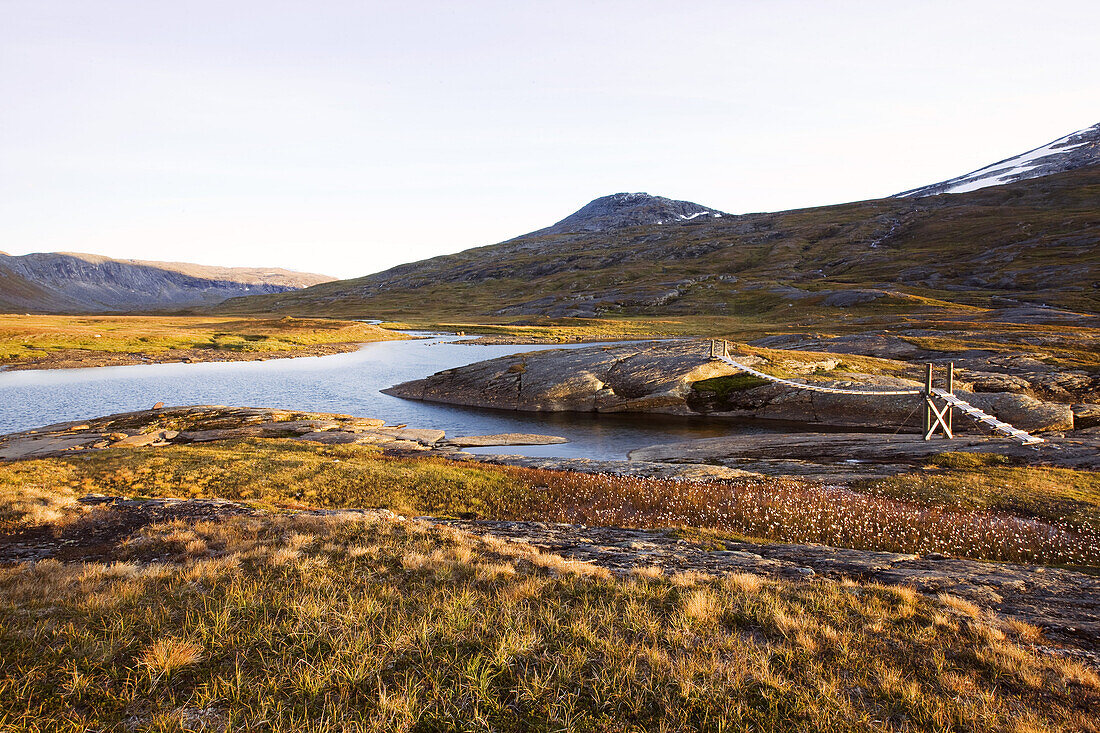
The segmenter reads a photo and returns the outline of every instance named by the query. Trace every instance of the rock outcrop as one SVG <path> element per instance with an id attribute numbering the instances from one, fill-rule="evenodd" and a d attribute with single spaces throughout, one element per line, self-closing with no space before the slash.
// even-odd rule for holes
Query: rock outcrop
<path id="1" fill-rule="evenodd" d="M 710 359 L 707 342 L 667 341 L 524 353 L 480 362 L 467 366 L 443 371 L 424 379 L 407 382 L 383 391 L 395 396 L 453 404 L 527 411 L 663 412 L 677 414 L 692 414 L 686 400 L 695 381 L 735 373 L 734 368 Z"/>
<path id="2" fill-rule="evenodd" d="M 921 404 L 919 396 L 861 396 L 809 392 L 771 383 L 720 392 L 698 390 L 694 384 L 710 378 L 738 374 L 737 368 L 710 358 L 708 341 L 674 340 L 524 353 L 485 361 L 445 371 L 383 390 L 393 396 L 452 404 L 525 411 L 628 412 L 718 416 L 790 421 L 809 424 L 893 429 L 919 425 Z M 1070 405 L 1044 402 L 1027 395 L 997 392 L 959 394 L 976 406 L 1029 431 L 1073 429 L 1073 411 Z M 835 371 L 840 361 L 827 359 L 801 365 L 804 372 L 822 371 L 836 375 L 831 379 L 814 375 L 814 381 L 825 386 L 861 389 L 913 389 L 916 381 Z M 750 355 L 744 359 L 748 365 L 759 364 L 764 360 Z"/>

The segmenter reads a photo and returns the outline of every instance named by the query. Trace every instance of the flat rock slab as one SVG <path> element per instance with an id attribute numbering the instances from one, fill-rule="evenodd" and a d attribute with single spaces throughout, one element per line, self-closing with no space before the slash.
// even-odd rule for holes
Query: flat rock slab
<path id="1" fill-rule="evenodd" d="M 15 460 L 63 455 L 76 451 L 118 447 L 156 447 L 174 443 L 195 443 L 248 438 L 299 438 L 326 443 L 385 443 L 413 439 L 428 445 L 443 437 L 443 431 L 383 431 L 384 420 L 329 413 L 313 413 L 267 408 L 246 408 L 215 405 L 199 405 L 151 409 L 51 425 L 40 428 L 0 436 L 0 460 Z"/>
<path id="2" fill-rule="evenodd" d="M 923 440 L 920 436 L 861 433 L 784 433 L 708 438 L 676 443 L 656 445 L 631 451 L 629 457 L 631 461 L 702 463 L 736 466 L 751 464 L 755 470 L 765 466 L 769 460 L 795 461 L 855 468 L 860 461 L 869 464 L 896 464 L 902 468 L 920 463 L 940 453 L 951 451 L 996 453 L 1025 459 L 1030 463 L 1079 468 L 1100 468 L 1100 440 L 1095 436 L 1082 436 L 1066 439 L 1053 439 L 1037 447 L 1025 447 L 1009 439 L 974 436 L 963 436 L 950 440 L 943 439 Z"/>
<path id="3" fill-rule="evenodd" d="M 304 434 L 298 437 L 297 440 L 320 443 L 328 445 L 345 444 L 349 444 L 363 442 L 370 442 L 369 439 L 364 439 L 360 434 L 348 433 L 337 431 L 319 431 Z"/>
<path id="4" fill-rule="evenodd" d="M 0 443 L 0 460 L 16 460 L 45 457 L 90 447 L 105 438 L 98 434 L 83 433 L 79 435 L 28 435 L 19 440 L 11 440 Z"/>
<path id="5" fill-rule="evenodd" d="M 568 443 L 568 439 L 563 437 L 534 434 L 512 433 L 454 437 L 447 440 L 449 444 L 460 447 L 507 446 L 532 445 L 544 445 Z"/>
<path id="6" fill-rule="evenodd" d="M 430 445 L 440 441 L 445 437 L 445 431 L 437 429 L 393 428 L 378 428 L 376 432 L 390 435 L 397 440 L 412 441 L 426 445 Z"/>
<path id="7" fill-rule="evenodd" d="M 686 541 L 670 530 L 650 530 L 534 522 L 423 519 L 484 536 L 488 535 L 521 542 L 574 559 L 591 562 L 623 575 L 636 568 L 659 567 L 666 572 L 693 571 L 715 574 L 742 572 L 791 579 L 821 577 L 908 586 L 927 594 L 951 593 L 988 609 L 1040 626 L 1049 638 L 1072 645 L 1092 664 L 1100 664 L 1100 577 L 1057 568 L 974 561 L 939 555 L 919 555 L 848 549 L 814 545 L 722 541 L 721 551 Z"/>
<path id="8" fill-rule="evenodd" d="M 519 455 L 475 454 L 459 452 L 439 454 L 449 459 L 545 470 L 650 478 L 706 481 L 710 480 L 759 478 L 761 474 L 724 466 L 630 461 L 600 460 L 577 458 L 528 457 Z"/>
<path id="9" fill-rule="evenodd" d="M 180 432 L 176 431 L 161 430 L 155 432 L 130 435 L 115 442 L 113 445 L 123 447 L 136 447 L 167 443 L 167 441 L 178 436 Z"/>

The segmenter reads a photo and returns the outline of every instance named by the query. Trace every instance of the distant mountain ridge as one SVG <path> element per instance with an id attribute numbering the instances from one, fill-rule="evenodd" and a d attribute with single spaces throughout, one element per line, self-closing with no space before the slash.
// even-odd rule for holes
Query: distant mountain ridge
<path id="1" fill-rule="evenodd" d="M 278 268 L 243 268 L 206 266 L 185 263 L 114 259 L 100 255 L 64 252 L 17 255 L 0 254 L 0 310 L 57 313 L 86 313 L 209 306 L 230 298 L 248 295 L 282 293 L 334 280 L 329 276 L 296 272 Z"/>
<path id="2" fill-rule="evenodd" d="M 1026 180 L 1100 164 L 1100 123 L 1091 127 L 1071 133 L 1040 147 L 998 162 L 955 178 L 896 194 L 898 198 L 912 198 L 949 193 L 965 193 L 988 187 Z"/>

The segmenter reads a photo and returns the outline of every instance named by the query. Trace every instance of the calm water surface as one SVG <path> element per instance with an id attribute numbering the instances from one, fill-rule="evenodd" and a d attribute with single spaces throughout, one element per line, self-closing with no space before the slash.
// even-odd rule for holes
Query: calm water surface
<path id="1" fill-rule="evenodd" d="M 382 394 L 379 390 L 449 368 L 515 353 L 563 346 L 491 346 L 450 343 L 458 337 L 436 335 L 426 339 L 372 343 L 355 352 L 330 356 L 243 362 L 144 365 L 79 369 L 0 372 L 0 434 L 56 423 L 146 408 L 161 400 L 168 405 L 217 404 L 343 413 L 385 419 L 388 424 L 407 423 L 410 427 L 443 429 L 451 436 L 516 432 L 531 432 L 564 436 L 572 442 L 559 445 L 474 449 L 486 453 L 519 453 L 525 455 L 621 459 L 632 449 L 658 443 L 761 430 L 724 421 L 658 416 L 617 416 L 571 413 L 546 414 L 467 408 L 401 399 Z"/>

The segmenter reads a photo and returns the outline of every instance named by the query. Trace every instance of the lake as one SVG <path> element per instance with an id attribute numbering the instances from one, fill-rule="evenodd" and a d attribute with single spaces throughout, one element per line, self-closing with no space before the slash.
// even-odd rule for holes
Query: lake
<path id="1" fill-rule="evenodd" d="M 379 390 L 443 370 L 513 353 L 554 348 L 575 348 L 592 344 L 531 346 L 457 344 L 455 335 L 434 335 L 423 339 L 369 343 L 356 352 L 329 356 L 246 362 L 177 363 L 59 370 L 0 371 L 0 434 L 56 423 L 148 408 L 160 400 L 167 405 L 217 404 L 343 413 L 385 419 L 387 423 L 445 430 L 449 436 L 521 432 L 551 434 L 568 438 L 571 443 L 546 446 L 482 448 L 473 452 L 609 459 L 624 459 L 629 450 L 653 444 L 766 429 L 723 420 L 669 416 L 634 416 L 575 413 L 538 413 L 470 408 L 409 400 L 382 394 Z"/>

